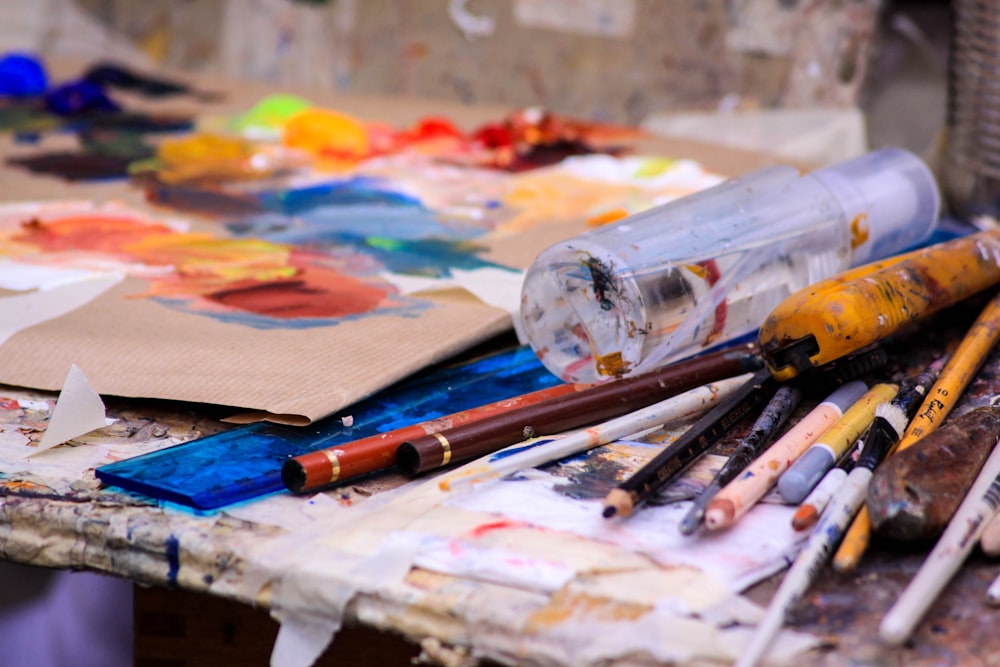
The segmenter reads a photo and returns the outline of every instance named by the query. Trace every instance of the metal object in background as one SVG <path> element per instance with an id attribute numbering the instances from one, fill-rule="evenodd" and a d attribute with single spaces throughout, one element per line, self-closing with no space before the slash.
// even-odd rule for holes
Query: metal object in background
<path id="1" fill-rule="evenodd" d="M 951 50 L 949 55 L 947 129 L 945 153 L 941 178 L 943 191 L 953 213 L 966 218 L 982 215 L 997 215 L 1000 211 L 1000 3 L 993 0 L 956 0 L 952 3 L 953 19 Z"/>

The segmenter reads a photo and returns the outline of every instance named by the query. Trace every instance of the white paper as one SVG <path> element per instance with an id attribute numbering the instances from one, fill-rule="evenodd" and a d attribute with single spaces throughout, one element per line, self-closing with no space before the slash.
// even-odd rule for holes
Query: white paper
<path id="1" fill-rule="evenodd" d="M 41 323 L 64 315 L 90 302 L 121 281 L 123 276 L 119 274 L 109 273 L 92 275 L 82 280 L 58 284 L 50 289 L 41 289 L 37 291 L 0 298 L 0 345 L 19 332 Z"/>
<path id="2" fill-rule="evenodd" d="M 34 454 L 37 454 L 97 429 L 104 427 L 107 423 L 105 406 L 100 396 L 93 388 L 82 371 L 74 364 L 69 371 L 44 434 Z"/>

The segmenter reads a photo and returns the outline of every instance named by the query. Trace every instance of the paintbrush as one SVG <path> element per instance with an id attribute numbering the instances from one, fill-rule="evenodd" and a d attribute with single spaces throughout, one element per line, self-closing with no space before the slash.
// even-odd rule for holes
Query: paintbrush
<path id="1" fill-rule="evenodd" d="M 1000 337 L 1000 293 L 996 293 L 982 310 L 959 345 L 940 371 L 940 375 L 924 400 L 906 431 L 894 446 L 887 456 L 903 451 L 940 426 L 957 402 Z M 840 572 L 851 572 L 859 563 L 869 543 L 872 530 L 871 518 L 866 508 L 862 508 L 849 530 L 833 561 L 835 569 Z"/>

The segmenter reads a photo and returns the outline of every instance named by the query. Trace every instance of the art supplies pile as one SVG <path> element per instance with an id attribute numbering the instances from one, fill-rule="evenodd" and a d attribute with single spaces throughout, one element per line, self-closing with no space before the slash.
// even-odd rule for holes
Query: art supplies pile
<path id="1" fill-rule="evenodd" d="M 202 123 L 186 135 L 157 136 L 122 163 L 89 174 L 116 175 L 128 202 L 61 197 L 0 205 L 0 381 L 27 394 L 0 398 L 0 482 L 7 514 L 23 522 L 0 539 L 1 555 L 48 543 L 72 557 L 94 558 L 93 534 L 117 551 L 99 561 L 159 583 L 209 587 L 228 596 L 267 603 L 282 625 L 272 662 L 278 667 L 309 665 L 350 613 L 419 633 L 443 617 L 453 639 L 500 661 L 588 667 L 641 657 L 672 664 L 790 659 L 822 643 L 789 629 L 790 615 L 824 571 L 857 569 L 871 538 L 937 540 L 933 551 L 879 629 L 887 652 L 920 631 L 920 620 L 979 541 L 999 553 L 998 483 L 1000 363 L 990 357 L 998 336 L 1000 230 L 991 229 L 928 241 L 939 203 L 917 158 L 889 150 L 800 181 L 797 169 L 778 168 L 718 185 L 722 176 L 691 160 L 631 153 L 635 132 L 524 109 L 467 129 L 437 115 L 391 124 L 284 94 Z M 697 239 L 705 203 L 736 198 L 751 181 L 762 189 L 753 209 L 809 230 L 814 203 L 834 191 L 838 203 L 820 238 L 803 244 L 738 226 L 741 260 L 718 253 L 719 230 L 665 270 L 632 261 L 632 221 L 694 210 L 677 233 Z M 94 411 L 86 433 L 29 461 L 55 411 L 43 392 L 62 388 L 71 366 L 108 402 L 107 421 Z M 105 65 L 80 81 L 105 93 L 86 112 L 86 127 L 125 120 L 107 89 L 205 99 L 202 91 Z M 55 91 L 45 80 L 7 104 L 9 130 L 50 139 Z M 791 565 L 764 611 L 742 593 Z M 558 240 L 562 260 L 542 265 L 522 293 L 524 269 Z M 96 530 L 72 538 L 84 502 L 97 504 Z M 587 242 L 626 232 L 629 241 L 599 254 Z M 821 245 L 795 273 L 806 287 L 789 295 L 786 270 Z M 178 426 L 177 407 L 200 414 L 200 425 Z M 779 196 L 802 188 L 812 193 L 801 206 Z M 684 339 L 677 359 L 664 351 L 674 334 Z M 127 550 L 151 534 L 141 557 Z M 534 290 L 545 271 L 562 277 Z"/>

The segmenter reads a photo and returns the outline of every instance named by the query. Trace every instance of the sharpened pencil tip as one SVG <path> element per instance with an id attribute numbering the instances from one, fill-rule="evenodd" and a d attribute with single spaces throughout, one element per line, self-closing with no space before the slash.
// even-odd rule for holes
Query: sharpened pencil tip
<path id="1" fill-rule="evenodd" d="M 678 526 L 681 533 L 686 536 L 693 535 L 703 522 L 705 515 L 704 507 L 698 504 L 696 504 L 683 519 Z"/>
<path id="2" fill-rule="evenodd" d="M 735 505 L 730 499 L 715 499 L 709 503 L 706 510 L 705 519 L 705 527 L 712 530 L 723 528 L 733 521 L 735 516 Z"/>
<path id="3" fill-rule="evenodd" d="M 634 499 L 630 493 L 618 488 L 610 490 L 604 501 L 604 508 L 601 514 L 606 518 L 611 518 L 615 516 L 630 517 L 634 508 Z"/>
<path id="4" fill-rule="evenodd" d="M 819 515 L 815 507 L 811 505 L 803 505 L 798 508 L 791 521 L 792 526 L 795 531 L 803 531 L 809 529 L 817 522 Z"/>

